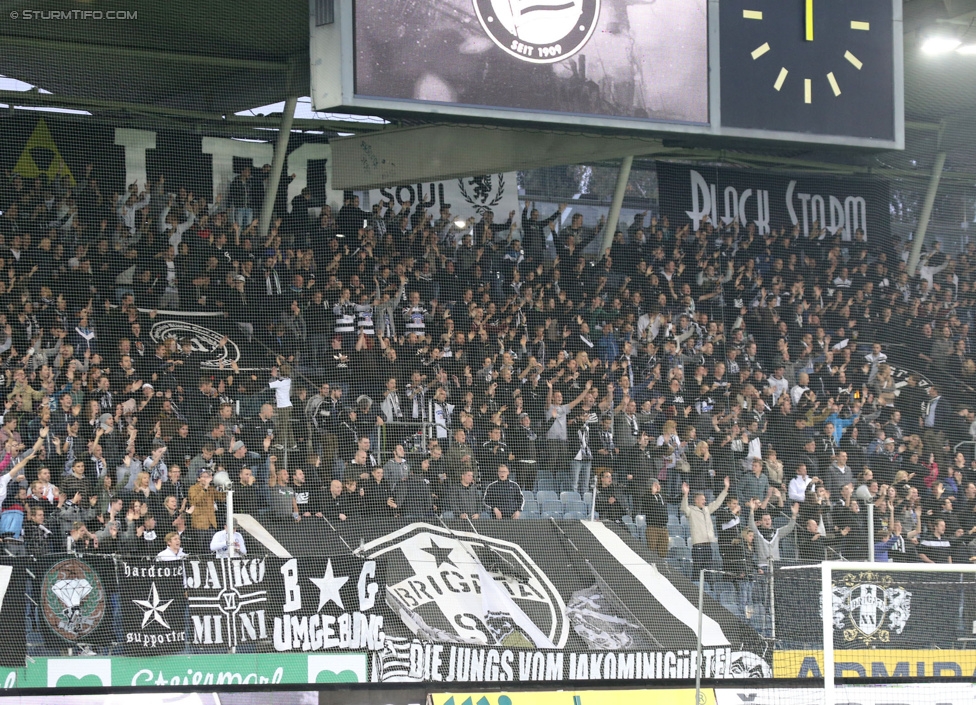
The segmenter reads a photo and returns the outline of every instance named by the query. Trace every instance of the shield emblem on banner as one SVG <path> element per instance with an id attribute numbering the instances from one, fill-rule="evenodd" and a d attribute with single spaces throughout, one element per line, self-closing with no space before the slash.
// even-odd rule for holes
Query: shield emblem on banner
<path id="1" fill-rule="evenodd" d="M 859 641 L 867 645 L 875 641 L 890 642 L 892 632 L 897 635 L 902 633 L 911 614 L 911 601 L 912 593 L 892 583 L 890 576 L 881 577 L 881 582 L 870 579 L 876 575 L 868 572 L 862 576 L 846 575 L 843 583 L 833 587 L 833 620 L 835 629 L 842 630 L 845 642 Z M 857 577 L 864 577 L 863 582 Z"/>
<path id="2" fill-rule="evenodd" d="M 365 545 L 361 550 L 366 557 L 385 562 L 387 579 L 386 601 L 412 633 L 426 640 L 444 643 L 502 645 L 518 647 L 538 647 L 545 643 L 561 648 L 567 640 L 570 626 L 564 601 L 551 581 L 518 545 L 492 537 L 468 532 L 456 532 L 426 524 L 416 523 Z"/>

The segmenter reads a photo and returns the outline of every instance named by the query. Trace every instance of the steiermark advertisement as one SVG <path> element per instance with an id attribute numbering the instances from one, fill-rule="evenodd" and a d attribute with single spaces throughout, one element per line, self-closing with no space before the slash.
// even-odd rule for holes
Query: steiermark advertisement
<path id="1" fill-rule="evenodd" d="M 69 689 L 73 688 L 193 686 L 220 687 L 258 686 L 270 684 L 358 683 L 367 681 L 367 657 L 362 653 L 322 654 L 210 654 L 145 658 L 103 657 L 35 658 L 24 668 L 0 669 L 0 685 L 5 689 L 50 688 Z"/>

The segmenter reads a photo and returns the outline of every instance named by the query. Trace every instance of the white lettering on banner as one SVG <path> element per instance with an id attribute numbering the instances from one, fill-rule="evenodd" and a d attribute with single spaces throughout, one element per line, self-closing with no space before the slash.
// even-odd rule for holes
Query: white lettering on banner
<path id="1" fill-rule="evenodd" d="M 750 199 L 754 197 L 756 218 L 752 220 L 761 235 L 770 234 L 769 190 L 745 188 L 740 197 L 735 187 L 729 186 L 724 189 L 724 215 L 718 216 L 717 184 L 710 184 L 697 170 L 690 170 L 690 180 L 692 204 L 692 211 L 686 211 L 686 215 L 692 220 L 694 229 L 698 230 L 705 218 L 714 223 L 720 219 L 726 226 L 735 221 L 744 227 L 750 223 L 747 211 Z"/>
<path id="2" fill-rule="evenodd" d="M 147 159 L 146 154 L 147 150 L 156 148 L 156 133 L 151 131 L 121 128 L 115 128 L 115 145 L 123 147 L 126 172 L 126 186 L 136 183 L 141 187 L 148 181 L 147 170 Z"/>
<path id="3" fill-rule="evenodd" d="M 750 222 L 757 227 L 758 235 L 770 234 L 770 212 L 769 190 L 746 188 L 740 193 L 734 186 L 726 186 L 723 192 L 723 209 L 720 214 L 717 193 L 717 184 L 709 183 L 703 175 L 692 168 L 690 175 L 691 210 L 685 212 L 697 231 L 704 221 L 729 225 L 735 221 L 745 228 Z M 868 234 L 867 203 L 863 196 L 847 196 L 843 198 L 807 193 L 796 193 L 798 182 L 792 179 L 786 188 L 785 204 L 791 223 L 800 226 L 802 237 L 807 238 L 815 221 L 819 223 L 831 234 L 841 232 L 843 241 L 851 241 L 858 228 Z"/>
<path id="4" fill-rule="evenodd" d="M 357 584 L 359 611 L 342 613 L 337 617 L 328 614 L 296 615 L 290 614 L 303 609 L 302 586 L 299 576 L 297 559 L 289 559 L 280 568 L 284 586 L 283 617 L 275 617 L 273 627 L 273 640 L 276 651 L 316 651 L 330 649 L 382 649 L 384 644 L 383 616 L 363 613 L 374 607 L 379 587 L 373 579 L 376 574 L 376 561 L 364 561 Z M 324 578 L 306 578 L 314 584 L 316 598 L 320 609 L 330 602 L 342 606 L 342 600 L 335 599 L 348 578 L 334 575 L 330 560 Z M 323 601 L 323 595 L 329 595 L 328 600 Z"/>
<path id="5" fill-rule="evenodd" d="M 209 645 L 228 644 L 232 646 L 267 638 L 268 634 L 265 606 L 268 600 L 266 590 L 260 589 L 265 577 L 265 559 L 230 559 L 203 561 L 190 559 L 186 579 L 189 595 L 194 644 Z"/>
<path id="6" fill-rule="evenodd" d="M 448 682 L 555 682 L 571 680 L 593 680 L 616 681 L 639 679 L 685 679 L 694 677 L 698 664 L 697 653 L 694 649 L 662 652 L 575 652 L 516 650 L 499 647 L 472 647 L 431 643 L 413 640 L 403 655 L 403 674 L 385 678 L 383 670 L 388 667 L 399 672 L 400 663 L 391 665 L 381 661 L 378 674 L 380 680 L 389 682 L 398 680 Z M 749 652 L 735 652 L 730 648 L 707 648 L 702 651 L 703 676 L 709 678 L 733 678 L 770 677 L 771 669 L 761 658 Z M 760 663 L 765 667 L 757 670 L 756 663 Z"/>
<path id="7" fill-rule="evenodd" d="M 167 678 L 162 671 L 155 672 L 149 669 L 143 669 L 138 671 L 133 675 L 130 686 L 189 686 L 212 685 L 246 685 L 277 684 L 283 682 L 285 669 L 278 666 L 270 676 L 263 675 L 253 672 L 242 673 L 238 672 L 224 671 L 215 673 L 196 670 L 188 670 L 186 674 L 173 676 Z"/>
<path id="8" fill-rule="evenodd" d="M 453 216 L 463 218 L 474 217 L 479 218 L 486 209 L 494 210 L 496 223 L 504 222 L 511 211 L 516 211 L 515 226 L 520 227 L 519 213 L 521 213 L 517 189 L 517 173 L 507 173 L 480 175 L 438 182 L 403 184 L 369 191 L 369 205 L 384 201 L 401 205 L 406 202 L 425 208 L 435 221 L 439 216 L 440 206 L 449 205 Z"/>
<path id="9" fill-rule="evenodd" d="M 841 231 L 843 241 L 850 241 L 858 228 L 862 229 L 868 236 L 867 211 L 866 199 L 859 196 L 847 196 L 842 205 L 839 198 L 829 195 L 829 222 L 827 216 L 823 196 L 805 193 L 794 193 L 798 182 L 792 179 L 786 189 L 786 204 L 792 225 L 800 225 L 801 222 L 796 210 L 794 198 L 800 202 L 802 219 L 801 234 L 804 238 L 809 237 L 810 230 L 814 222 L 819 222 L 831 235 Z"/>
<path id="10" fill-rule="evenodd" d="M 367 649 L 373 651 L 382 649 L 384 643 L 383 616 L 374 614 L 366 615 L 360 612 L 342 613 L 337 617 L 325 614 L 303 615 L 285 615 L 274 619 L 273 640 L 275 651 L 317 651 L 335 649 Z"/>
<path id="11" fill-rule="evenodd" d="M 251 159 L 256 169 L 273 161 L 274 146 L 269 143 L 245 142 L 227 138 L 204 137 L 201 144 L 202 153 L 211 155 L 213 195 L 226 194 L 231 181 L 236 177 L 233 166 L 233 158 Z M 306 143 L 291 151 L 287 156 L 282 178 L 288 185 L 287 194 L 289 211 L 293 200 L 308 186 L 308 162 L 318 160 L 326 160 L 326 200 L 336 208 L 342 205 L 342 191 L 331 190 L 331 146 L 326 144 Z M 156 133 L 152 131 L 115 128 L 115 144 L 123 148 L 126 171 L 126 184 L 138 183 L 141 189 L 148 179 L 147 164 L 147 150 L 156 149 Z M 295 174 L 295 179 L 288 180 L 287 176 Z"/>

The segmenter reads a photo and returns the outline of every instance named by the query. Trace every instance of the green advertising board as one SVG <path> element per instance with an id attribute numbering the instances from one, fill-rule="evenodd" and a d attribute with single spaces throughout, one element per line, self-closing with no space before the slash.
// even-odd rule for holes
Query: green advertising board
<path id="1" fill-rule="evenodd" d="M 5 689 L 52 688 L 144 687 L 148 688 L 180 686 L 221 688 L 278 684 L 354 683 L 367 681 L 367 656 L 363 653 L 297 654 L 264 654 L 205 654 L 143 658 L 105 657 L 35 658 L 24 668 L 0 669 L 0 685 Z"/>

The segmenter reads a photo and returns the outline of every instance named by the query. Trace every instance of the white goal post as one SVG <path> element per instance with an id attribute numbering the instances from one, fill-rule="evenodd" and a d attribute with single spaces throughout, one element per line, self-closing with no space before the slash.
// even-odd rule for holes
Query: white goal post
<path id="1" fill-rule="evenodd" d="M 872 573 L 877 575 L 911 573 L 916 575 L 923 574 L 931 574 L 934 578 L 938 574 L 957 576 L 968 575 L 970 580 L 976 581 L 976 564 L 950 564 L 826 561 L 820 565 L 820 610 L 822 622 L 823 644 L 823 661 L 824 701 L 829 704 L 835 702 L 836 659 L 834 638 L 835 628 L 835 586 L 834 577 L 835 573 L 854 574 Z M 945 625 L 949 626 L 950 619 L 948 614 Z M 907 614 L 907 607 L 902 611 Z M 873 599 L 877 596 L 873 595 L 869 599 Z"/>

